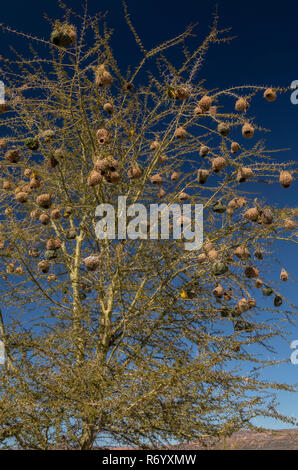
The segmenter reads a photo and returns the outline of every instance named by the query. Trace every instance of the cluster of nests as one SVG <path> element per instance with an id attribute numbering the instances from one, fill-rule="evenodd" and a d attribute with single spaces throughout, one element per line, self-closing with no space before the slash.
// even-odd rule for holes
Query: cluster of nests
<path id="1" fill-rule="evenodd" d="M 207 113 L 212 107 L 212 98 L 206 95 L 202 97 L 194 111 L 195 115 Z M 211 159 L 211 168 L 214 173 L 220 173 L 227 165 L 228 163 L 225 157 L 219 156 Z M 236 176 L 238 182 L 242 183 L 248 180 L 254 176 L 253 171 L 250 167 L 244 167 L 240 166 Z M 285 188 L 289 188 L 293 180 L 293 177 L 289 171 L 281 171 L 279 179 L 281 186 Z M 254 128 L 252 124 L 248 122 L 245 122 L 242 127 L 242 134 L 244 138 L 252 138 L 254 135 Z M 210 170 L 201 168 L 197 172 L 197 179 L 200 184 L 205 184 L 210 174 Z M 217 126 L 217 131 L 221 136 L 226 137 L 230 134 L 230 127 L 227 123 L 221 122 Z M 236 101 L 235 108 L 238 111 L 245 111 L 248 109 L 249 105 L 248 101 L 244 98 L 240 98 Z M 187 136 L 187 131 L 182 127 L 178 127 L 174 133 L 174 137 L 178 139 L 185 139 Z M 269 101 L 274 101 L 276 98 L 276 92 L 271 88 L 264 91 L 264 97 Z M 199 151 L 200 157 L 205 157 L 210 153 L 210 148 L 206 145 L 201 145 Z M 158 185 L 162 185 L 163 179 L 159 173 L 151 177 L 151 183 Z M 236 154 L 240 151 L 241 147 L 238 142 L 231 142 L 231 153 Z M 151 149 L 156 150 L 158 149 L 158 142 L 154 141 L 151 146 Z"/>
<path id="2" fill-rule="evenodd" d="M 76 30 L 74 26 L 67 24 L 61 24 L 57 20 L 50 40 L 56 45 L 63 48 L 73 45 L 76 41 Z M 111 74 L 107 69 L 105 64 L 101 64 L 94 68 L 95 76 L 95 83 L 96 87 L 105 88 L 113 85 L 113 78 Z M 169 86 L 167 92 L 169 98 L 173 98 L 177 101 L 184 101 L 191 97 L 191 87 L 184 85 Z M 212 97 L 204 95 L 195 106 L 194 111 L 195 116 L 207 114 L 216 114 L 216 106 L 212 105 Z M 218 173 L 226 167 L 228 161 L 223 157 L 212 158 L 212 171 Z M 251 168 L 247 167 L 240 167 L 237 176 L 238 182 L 244 182 L 253 176 L 253 172 Z M 249 101 L 244 97 L 239 97 L 235 103 L 235 110 L 239 112 L 246 113 L 249 107 Z M 253 137 L 255 131 L 253 126 L 247 119 L 242 126 L 242 136 L 249 139 Z M 100 145 L 106 145 L 110 140 L 110 133 L 105 129 L 99 129 L 97 133 L 97 138 Z M 293 178 L 289 171 L 282 171 L 280 175 L 280 183 L 284 188 L 288 188 L 291 184 Z M 88 179 L 88 184 L 92 186 L 101 183 L 100 175 L 103 176 L 101 172 L 92 171 Z M 230 132 L 230 127 L 228 123 L 218 122 L 217 132 L 222 136 L 227 137 Z M 277 97 L 276 90 L 270 87 L 264 91 L 264 98 L 269 102 L 274 102 Z M 198 169 L 198 180 L 200 184 L 205 184 L 210 174 L 209 170 L 203 169 Z M 187 137 L 187 130 L 180 125 L 174 132 L 174 138 L 182 140 Z M 129 172 L 136 179 L 142 176 L 138 165 L 134 163 L 134 167 Z M 162 176 L 158 174 L 151 177 L 151 182 L 157 185 L 161 185 L 163 181 Z M 108 102 L 103 105 L 105 111 L 110 115 L 114 112 L 114 107 L 112 103 Z M 235 154 L 239 152 L 240 146 L 238 142 L 232 142 L 231 147 L 231 153 Z M 207 155 L 210 149 L 206 145 L 202 145 L 200 149 L 200 155 L 203 157 Z M 120 178 L 116 169 L 111 178 L 105 178 L 113 182 L 118 182 Z M 125 83 L 124 87 L 126 91 L 133 91 L 133 83 Z M 156 150 L 159 146 L 158 140 L 151 144 L 151 150 Z M 159 197 L 165 196 L 165 191 L 160 188 Z M 35 141 L 31 145 L 36 146 Z"/>
<path id="3" fill-rule="evenodd" d="M 207 238 L 203 246 L 203 253 L 199 254 L 198 261 L 201 263 L 208 261 L 214 262 L 211 268 L 213 274 L 216 276 L 227 273 L 228 267 L 228 263 L 218 260 L 219 255 L 212 242 Z M 254 286 L 259 289 L 262 289 L 263 296 L 270 296 L 275 293 L 273 303 L 275 307 L 281 306 L 283 302 L 282 297 L 269 286 L 263 283 L 259 276 L 259 269 L 251 264 L 244 267 L 244 275 L 245 277 L 254 281 Z M 248 294 L 246 298 L 239 299 L 234 307 L 224 306 L 220 311 L 221 317 L 230 317 L 233 321 L 244 313 L 256 306 L 256 300 Z M 225 290 L 219 282 L 212 292 L 217 301 L 225 300 L 227 302 L 231 301 L 233 297 L 233 292 L 231 287 Z M 251 256 L 250 252 L 245 244 L 236 247 L 233 252 L 234 256 L 243 261 L 247 261 Z M 185 300 L 191 300 L 196 299 L 198 295 L 195 289 L 189 287 L 184 289 L 180 292 L 180 296 Z M 249 323 L 240 318 L 234 325 L 236 331 L 252 331 L 251 324 L 248 328 Z M 256 248 L 254 252 L 254 257 L 259 260 L 263 260 L 263 253 L 260 248 Z M 282 268 L 280 274 L 281 281 L 286 282 L 289 276 L 286 270 Z"/>

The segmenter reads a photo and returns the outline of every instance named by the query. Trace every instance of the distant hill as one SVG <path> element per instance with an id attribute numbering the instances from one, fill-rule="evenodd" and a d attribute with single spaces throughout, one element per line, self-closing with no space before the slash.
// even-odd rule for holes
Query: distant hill
<path id="1" fill-rule="evenodd" d="M 213 440 L 205 441 L 204 444 L 198 442 L 194 442 L 176 445 L 170 447 L 172 448 L 184 450 L 220 449 L 233 450 L 298 450 L 298 430 L 294 429 L 292 430 L 280 430 L 257 433 L 259 432 L 242 431 L 235 433 L 224 441 Z"/>
<path id="2" fill-rule="evenodd" d="M 270 450 L 298 450 L 298 429 L 293 429 L 289 430 L 269 430 L 265 432 L 240 431 L 235 433 L 224 441 L 220 441 L 213 439 L 205 440 L 204 443 L 196 442 L 186 443 L 169 446 L 166 449 L 189 450 Z M 127 450 L 134 449 L 131 447 L 109 447 L 109 449 L 120 450 Z"/>

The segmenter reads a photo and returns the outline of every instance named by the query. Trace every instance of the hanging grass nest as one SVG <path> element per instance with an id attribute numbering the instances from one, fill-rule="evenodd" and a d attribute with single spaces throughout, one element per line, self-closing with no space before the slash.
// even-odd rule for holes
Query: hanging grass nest
<path id="1" fill-rule="evenodd" d="M 207 256 L 209 260 L 213 261 L 217 259 L 218 259 L 218 252 L 214 249 L 212 249 L 207 252 Z"/>
<path id="2" fill-rule="evenodd" d="M 225 213 L 227 208 L 226 207 L 222 202 L 221 200 L 220 200 L 216 202 L 212 207 L 213 212 L 221 214 Z"/>
<path id="3" fill-rule="evenodd" d="M 11 216 L 13 212 L 11 208 L 9 207 L 10 208 L 6 208 L 4 212 L 5 216 L 9 217 L 10 216 Z"/>
<path id="4" fill-rule="evenodd" d="M 191 93 L 190 89 L 186 87 L 180 86 L 181 87 L 177 87 L 174 92 L 174 96 L 177 101 L 183 101 L 190 97 Z"/>
<path id="5" fill-rule="evenodd" d="M 151 143 L 150 148 L 151 151 L 155 151 L 159 149 L 160 147 L 160 143 L 157 139 L 155 140 Z"/>
<path id="6" fill-rule="evenodd" d="M 178 172 L 174 171 L 171 176 L 171 181 L 178 181 L 179 177 L 180 179 L 181 173 L 182 172 Z"/>
<path id="7" fill-rule="evenodd" d="M 66 238 L 69 240 L 74 240 L 76 237 L 76 233 L 75 229 L 68 229 L 66 232 Z"/>
<path id="8" fill-rule="evenodd" d="M 28 254 L 29 256 L 34 258 L 38 258 L 40 255 L 39 251 L 35 249 L 30 249 L 32 250 L 29 250 Z"/>
<path id="9" fill-rule="evenodd" d="M 103 107 L 104 111 L 108 113 L 110 115 L 112 115 L 114 111 L 114 107 L 112 103 L 108 102 L 106 103 L 105 103 Z"/>
<path id="10" fill-rule="evenodd" d="M 291 186 L 293 179 L 293 178 L 290 172 L 286 171 L 281 171 L 280 174 L 279 181 L 282 187 L 284 188 L 288 188 Z"/>
<path id="11" fill-rule="evenodd" d="M 102 158 L 104 159 L 97 159 L 94 164 L 94 170 L 100 173 L 104 176 L 105 172 L 110 170 L 110 166 L 109 161 L 107 158 Z"/>
<path id="12" fill-rule="evenodd" d="M 271 209 L 270 208 L 266 208 L 262 210 L 261 215 L 261 222 L 265 225 L 269 225 L 273 223 L 273 213 Z"/>
<path id="13" fill-rule="evenodd" d="M 213 293 L 213 295 L 218 299 L 222 298 L 224 294 L 224 290 L 222 286 L 219 284 L 214 288 Z"/>
<path id="14" fill-rule="evenodd" d="M 58 209 L 53 209 L 51 212 L 50 216 L 52 220 L 56 220 L 60 219 L 62 215 L 60 210 Z"/>
<path id="15" fill-rule="evenodd" d="M 284 282 L 286 282 L 288 279 L 288 274 L 287 272 L 283 267 L 280 274 L 280 279 Z"/>
<path id="16" fill-rule="evenodd" d="M 237 304 L 237 308 L 240 313 L 243 313 L 249 310 L 250 306 L 248 300 L 244 298 L 243 298 L 239 300 Z"/>
<path id="17" fill-rule="evenodd" d="M 96 134 L 97 140 L 100 145 L 104 146 L 110 143 L 110 134 L 106 129 L 102 128 L 96 132 Z"/>
<path id="18" fill-rule="evenodd" d="M 142 177 L 143 172 L 141 167 L 137 164 L 135 163 L 131 163 L 131 166 L 129 170 L 128 171 L 128 177 L 131 179 L 138 179 L 141 177 Z"/>
<path id="19" fill-rule="evenodd" d="M 203 144 L 200 148 L 200 151 L 199 152 L 201 157 L 205 157 L 208 153 L 210 150 L 210 148 L 208 146 L 204 145 Z"/>
<path id="20" fill-rule="evenodd" d="M 43 273 L 48 273 L 50 266 L 49 262 L 47 261 L 49 260 L 43 260 L 38 263 L 38 269 Z"/>
<path id="21" fill-rule="evenodd" d="M 179 201 L 183 202 L 189 199 L 189 195 L 187 193 L 183 192 L 181 192 L 178 197 Z"/>
<path id="22" fill-rule="evenodd" d="M 99 255 L 91 255 L 84 259 L 83 258 L 83 262 L 88 271 L 95 271 L 100 265 L 100 259 Z"/>
<path id="23" fill-rule="evenodd" d="M 203 111 L 203 112 L 207 112 L 210 108 L 212 104 L 212 98 L 207 95 L 204 95 L 200 100 L 198 103 L 198 104 Z"/>
<path id="24" fill-rule="evenodd" d="M 264 285 L 263 284 L 262 280 L 258 278 L 257 280 L 256 278 L 255 284 L 254 284 L 256 288 L 260 288 Z"/>
<path id="25" fill-rule="evenodd" d="M 226 301 L 230 301 L 232 298 L 232 289 L 230 288 L 226 291 L 224 291 L 224 298 Z"/>
<path id="26" fill-rule="evenodd" d="M 110 86 L 113 82 L 113 78 L 111 74 L 106 69 L 104 64 L 100 64 L 95 70 L 95 85 L 98 87 L 104 88 Z"/>
<path id="27" fill-rule="evenodd" d="M 47 129 L 43 131 L 39 134 L 39 137 L 45 140 L 45 142 L 50 142 L 55 136 L 55 131 L 51 129 Z"/>
<path id="28" fill-rule="evenodd" d="M 232 142 L 231 145 L 231 153 L 233 154 L 237 154 L 239 151 L 241 147 L 240 146 L 238 142 Z"/>
<path id="29" fill-rule="evenodd" d="M 125 83 L 123 88 L 125 89 L 123 90 L 130 92 L 134 90 L 134 86 L 133 83 L 129 82 L 128 82 L 126 83 Z"/>
<path id="30" fill-rule="evenodd" d="M 269 102 L 274 102 L 276 100 L 277 96 L 275 89 L 269 88 L 264 91 L 264 95 L 263 95 L 265 99 Z"/>
<path id="31" fill-rule="evenodd" d="M 35 175 L 33 175 L 30 179 L 29 187 L 32 189 L 36 189 L 40 187 L 41 185 L 39 178 Z"/>
<path id="32" fill-rule="evenodd" d="M 212 268 L 213 274 L 216 275 L 216 276 L 225 274 L 228 270 L 228 265 L 225 263 L 221 261 L 217 261 L 213 264 Z"/>
<path id="33" fill-rule="evenodd" d="M 274 290 L 270 287 L 266 287 L 262 289 L 262 292 L 264 296 L 268 296 L 272 295 L 273 291 Z"/>
<path id="34" fill-rule="evenodd" d="M 60 249 L 61 245 L 61 241 L 57 238 L 52 238 L 47 241 L 46 246 L 47 250 L 56 250 Z"/>
<path id="35" fill-rule="evenodd" d="M 115 184 L 119 182 L 121 178 L 121 176 L 119 172 L 117 171 L 111 171 L 106 174 L 105 173 L 105 178 L 108 183 L 112 183 Z"/>
<path id="36" fill-rule="evenodd" d="M 60 147 L 60 148 L 55 149 L 53 154 L 54 158 L 59 160 L 63 160 L 65 156 L 65 151 L 64 149 Z"/>
<path id="37" fill-rule="evenodd" d="M 167 160 L 167 156 L 164 154 L 160 155 L 158 157 L 158 163 L 163 163 Z"/>
<path id="38" fill-rule="evenodd" d="M 97 170 L 93 170 L 89 173 L 87 181 L 87 185 L 93 187 L 101 183 L 102 181 L 102 175 L 101 173 L 96 171 Z"/>
<path id="39" fill-rule="evenodd" d="M 255 258 L 259 260 L 263 260 L 263 253 L 260 249 L 256 249 L 258 250 L 255 250 L 254 255 Z"/>
<path id="40" fill-rule="evenodd" d="M 251 168 L 247 167 L 243 167 L 239 169 L 237 173 L 237 181 L 240 183 L 242 183 L 246 181 L 253 176 L 253 172 Z"/>
<path id="41" fill-rule="evenodd" d="M 46 250 L 45 252 L 45 256 L 46 260 L 52 260 L 57 258 L 57 254 L 55 250 Z"/>
<path id="42" fill-rule="evenodd" d="M 47 160 L 47 164 L 49 168 L 55 168 L 59 163 L 59 161 L 53 156 L 55 155 L 50 155 Z"/>
<path id="43" fill-rule="evenodd" d="M 55 24 L 54 28 L 51 34 L 51 42 L 55 45 L 62 48 L 66 48 L 69 47 L 75 43 L 77 39 L 76 29 L 73 25 L 67 24 L 66 23 L 62 24 L 58 21 L 56 21 Z"/>
<path id="44" fill-rule="evenodd" d="M 225 123 L 219 123 L 217 129 L 218 132 L 221 136 L 225 137 L 229 135 L 230 131 L 230 127 Z"/>
<path id="45" fill-rule="evenodd" d="M 116 170 L 119 166 L 119 164 L 117 160 L 115 160 L 111 155 L 110 157 L 102 159 L 97 159 L 94 165 L 94 171 L 98 172 L 99 173 L 103 176 L 104 176 L 106 181 L 110 183 L 117 183 L 119 182 L 121 178 L 120 173 Z"/>
<path id="46" fill-rule="evenodd" d="M 208 114 L 209 114 L 213 116 L 215 116 L 217 112 L 217 106 L 211 106 L 208 112 Z"/>
<path id="47" fill-rule="evenodd" d="M 12 149 L 14 150 L 8 150 L 5 154 L 5 158 L 8 162 L 13 163 L 18 163 L 20 159 L 21 158 L 19 153 L 17 149 Z"/>
<path id="48" fill-rule="evenodd" d="M 50 217 L 47 215 L 49 214 L 43 213 L 39 216 L 39 221 L 44 225 L 48 225 L 50 221 Z"/>
<path id="49" fill-rule="evenodd" d="M 16 201 L 20 203 L 26 203 L 28 201 L 29 195 L 28 193 L 23 191 L 19 191 L 15 196 Z"/>
<path id="50" fill-rule="evenodd" d="M 246 204 L 246 199 L 242 197 L 235 197 L 228 203 L 228 207 L 235 210 L 244 207 Z"/>
<path id="51" fill-rule="evenodd" d="M 200 184 L 205 184 L 210 174 L 210 171 L 205 169 L 199 169 L 197 173 L 197 179 Z"/>
<path id="52" fill-rule="evenodd" d="M 0 103 L 0 114 L 2 114 L 8 111 L 9 108 L 7 103 Z"/>
<path id="53" fill-rule="evenodd" d="M 238 99 L 235 104 L 235 110 L 242 112 L 246 111 L 248 109 L 249 105 L 248 101 L 244 98 L 242 97 Z"/>
<path id="54" fill-rule="evenodd" d="M 182 139 L 181 140 L 186 138 L 187 136 L 187 132 L 183 127 L 179 127 L 175 130 L 174 135 L 174 137 L 178 139 Z"/>
<path id="55" fill-rule="evenodd" d="M 33 209 L 35 210 L 31 211 L 30 216 L 33 219 L 39 219 L 40 215 L 41 215 L 39 210 L 37 209 Z"/>
<path id="56" fill-rule="evenodd" d="M 256 267 L 252 266 L 247 266 L 245 269 L 244 273 L 246 277 L 250 279 L 255 278 L 257 278 L 259 275 L 259 271 Z"/>
<path id="57" fill-rule="evenodd" d="M 6 148 L 7 144 L 7 140 L 4 138 L 0 138 L 0 149 L 2 149 Z"/>
<path id="58" fill-rule="evenodd" d="M 12 188 L 12 183 L 10 181 L 6 180 L 5 179 L 2 183 L 2 188 L 5 190 L 11 190 Z"/>
<path id="59" fill-rule="evenodd" d="M 204 111 L 203 110 L 201 106 L 199 105 L 197 105 L 194 109 L 194 115 L 196 116 L 202 114 L 203 114 Z"/>
<path id="60" fill-rule="evenodd" d="M 36 199 L 36 203 L 39 207 L 47 209 L 51 207 L 52 203 L 52 199 L 50 194 L 47 193 L 39 195 Z"/>
<path id="61" fill-rule="evenodd" d="M 31 137 L 27 137 L 29 138 L 26 138 L 24 143 L 26 147 L 30 150 L 34 151 L 38 150 L 39 146 L 39 140 L 37 138 Z"/>
<path id="62" fill-rule="evenodd" d="M 245 138 L 252 138 L 254 135 L 254 129 L 252 125 L 248 123 L 245 123 L 242 128 L 242 136 Z"/>
<path id="63" fill-rule="evenodd" d="M 212 169 L 215 173 L 219 173 L 220 171 L 224 169 L 227 163 L 226 159 L 222 157 L 216 157 L 216 158 L 212 160 Z"/>
<path id="64" fill-rule="evenodd" d="M 247 302 L 248 300 L 248 304 L 250 309 L 256 307 L 256 300 L 254 298 L 250 297 L 248 297 Z"/>
<path id="65" fill-rule="evenodd" d="M 9 263 L 6 267 L 6 273 L 9 274 L 13 274 L 15 270 L 15 264 L 13 263 Z"/>
<path id="66" fill-rule="evenodd" d="M 162 188 L 160 188 L 158 194 L 158 196 L 160 199 L 166 195 L 166 193 L 164 189 Z"/>
<path id="67" fill-rule="evenodd" d="M 200 253 L 198 256 L 198 262 L 201 263 L 205 262 L 207 259 L 207 257 L 205 253 Z"/>
<path id="68" fill-rule="evenodd" d="M 285 228 L 288 230 L 294 230 L 296 227 L 296 222 L 290 219 L 285 219 L 284 224 Z"/>
<path id="69" fill-rule="evenodd" d="M 222 318 L 226 318 L 230 317 L 230 313 L 231 313 L 230 309 L 228 307 L 224 307 L 223 308 L 222 307 L 220 311 L 220 315 Z"/>
<path id="70" fill-rule="evenodd" d="M 242 331 L 249 332 L 253 331 L 253 325 L 250 323 L 246 321 L 242 320 L 237 320 L 237 321 L 234 325 L 234 331 Z"/>
<path id="71" fill-rule="evenodd" d="M 32 169 L 30 168 L 26 168 L 24 171 L 24 176 L 25 178 L 29 178 L 30 177 L 32 173 Z"/>
<path id="72" fill-rule="evenodd" d="M 243 216 L 253 222 L 256 222 L 258 219 L 260 214 L 258 208 L 256 207 L 252 207 L 254 208 L 251 208 L 246 211 L 245 212 Z"/>
<path id="73" fill-rule="evenodd" d="M 234 254 L 236 256 L 240 259 L 243 260 L 250 258 L 250 253 L 248 249 L 244 245 L 240 245 L 235 249 Z"/>
<path id="74" fill-rule="evenodd" d="M 29 185 L 25 184 L 25 185 L 18 186 L 15 190 L 15 195 L 16 195 L 20 192 L 25 192 L 29 194 L 31 193 L 31 189 L 30 189 Z"/>
<path id="75" fill-rule="evenodd" d="M 275 295 L 274 302 L 274 306 L 277 307 L 281 306 L 283 302 L 282 299 L 283 298 L 279 295 Z"/>
<path id="76" fill-rule="evenodd" d="M 163 178 L 158 174 L 154 175 L 153 175 L 150 180 L 152 184 L 159 185 L 161 185 L 163 182 Z"/>

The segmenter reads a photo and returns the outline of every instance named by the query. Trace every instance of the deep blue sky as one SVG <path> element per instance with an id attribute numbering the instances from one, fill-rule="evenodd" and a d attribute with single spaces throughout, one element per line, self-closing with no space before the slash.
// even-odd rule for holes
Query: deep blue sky
<path id="1" fill-rule="evenodd" d="M 298 52 L 298 2 L 285 0 L 279 3 L 266 0 L 243 2 L 232 0 L 218 1 L 221 28 L 232 27 L 232 34 L 238 37 L 229 45 L 214 45 L 198 78 L 207 78 L 206 88 L 223 87 L 240 84 L 251 84 L 289 86 L 293 80 L 298 80 L 297 56 Z M 197 37 L 192 40 L 196 44 L 207 34 L 216 2 L 203 0 L 127 0 L 132 20 L 147 49 L 183 31 L 187 25 L 198 22 Z M 298 105 L 291 104 L 289 92 L 279 97 L 273 105 L 259 98 L 255 99 L 252 113 L 258 116 L 258 122 L 273 132 L 265 135 L 269 148 L 292 148 L 289 152 L 276 154 L 277 160 L 297 160 L 298 148 L 297 136 L 298 124 Z M 0 21 L 22 31 L 45 38 L 49 37 L 50 32 L 48 23 L 41 18 L 45 11 L 52 18 L 58 17 L 61 11 L 57 6 L 55 1 L 11 0 L 2 4 Z M 139 55 L 138 49 L 134 44 L 131 34 L 123 18 L 121 0 L 89 0 L 89 14 L 109 10 L 108 24 L 115 29 L 113 44 L 123 70 L 130 64 L 134 64 Z M 277 185 L 262 189 L 275 204 L 297 206 L 297 181 L 288 191 L 283 190 Z M 266 377 L 275 380 L 293 383 L 298 382 L 298 366 L 289 365 L 267 370 Z M 298 280 L 298 253 L 297 246 L 285 247 L 281 242 L 278 246 L 286 268 Z M 280 394 L 281 405 L 280 411 L 298 417 L 298 395 Z M 6 56 L 8 42 L 16 44 L 21 52 L 28 52 L 23 47 L 23 41 L 15 41 L 12 34 L 0 34 L 0 54 Z M 280 289 L 294 303 L 298 305 L 297 283 L 291 281 Z M 291 352 L 287 345 L 276 343 L 279 358 L 288 358 Z M 82 1 L 72 0 L 67 3 L 73 8 L 80 12 Z M 289 341 L 298 339 L 298 328 L 290 328 Z M 258 422 L 267 426 L 279 426 L 268 421 Z M 273 275 L 278 276 L 277 270 Z"/>

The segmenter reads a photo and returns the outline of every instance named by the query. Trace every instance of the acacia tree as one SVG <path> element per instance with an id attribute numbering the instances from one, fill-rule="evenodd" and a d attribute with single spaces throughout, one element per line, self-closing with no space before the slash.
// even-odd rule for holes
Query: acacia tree
<path id="1" fill-rule="evenodd" d="M 217 16 L 206 39 L 192 51 L 186 45 L 193 28 L 150 50 L 144 47 L 131 22 L 125 6 L 125 17 L 142 53 L 142 60 L 134 71 L 121 72 L 110 46 L 112 31 L 102 24 L 102 16 L 88 17 L 87 8 L 82 16 L 66 8 L 62 22 L 50 20 L 52 31 L 49 41 L 2 26 L 3 30 L 20 35 L 30 43 L 31 57 L 2 58 L 2 77 L 6 86 L 7 102 L 1 106 L 2 189 L 1 194 L 1 288 L 2 306 L 0 333 L 6 349 L 6 363 L 1 367 L 0 416 L 0 439 L 3 448 L 14 445 L 20 448 L 47 449 L 62 445 L 68 448 L 90 449 L 110 438 L 117 442 L 143 447 L 212 436 L 226 436 L 237 430 L 253 428 L 252 419 L 258 416 L 271 416 L 291 422 L 290 418 L 279 415 L 275 408 L 274 390 L 292 390 L 289 386 L 262 380 L 255 371 L 276 362 L 261 357 L 256 345 L 270 350 L 271 338 L 282 335 L 283 328 L 295 310 L 293 304 L 282 310 L 283 294 L 276 290 L 277 280 L 269 277 L 272 244 L 276 238 L 295 243 L 297 209 L 272 207 L 249 192 L 249 185 L 272 183 L 289 187 L 297 171 L 293 162 L 282 164 L 272 161 L 262 139 L 263 129 L 249 113 L 255 95 L 261 93 L 269 103 L 286 90 L 273 86 L 233 86 L 228 89 L 208 90 L 197 77 L 200 66 L 210 45 L 228 41 L 227 30 L 218 30 Z M 117 196 L 127 196 L 127 203 L 165 203 L 166 207 L 187 202 L 204 206 L 204 244 L 201 250 L 185 251 L 184 240 L 145 239 L 147 232 L 140 229 L 140 239 L 97 239 L 95 208 L 102 203 L 111 203 L 117 209 Z M 185 60 L 178 66 L 167 59 L 164 53 L 173 46 L 182 48 Z M 268 297 L 267 308 L 260 308 L 261 294 Z M 280 279 L 287 280 L 288 273 L 283 268 Z M 186 219 L 178 221 L 185 228 Z"/>

